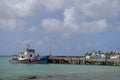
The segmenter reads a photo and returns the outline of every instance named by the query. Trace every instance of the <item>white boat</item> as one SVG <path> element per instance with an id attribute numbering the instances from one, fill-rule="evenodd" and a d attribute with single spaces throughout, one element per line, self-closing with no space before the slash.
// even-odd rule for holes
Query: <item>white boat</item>
<path id="1" fill-rule="evenodd" d="M 10 61 L 11 62 L 15 63 L 13 62 L 17 63 L 15 62 L 20 63 L 47 63 L 48 61 L 49 55 L 45 56 L 40 56 L 35 54 L 35 50 L 33 49 L 26 49 L 26 50 L 20 53 L 16 56 L 15 57 L 14 55 Z"/>

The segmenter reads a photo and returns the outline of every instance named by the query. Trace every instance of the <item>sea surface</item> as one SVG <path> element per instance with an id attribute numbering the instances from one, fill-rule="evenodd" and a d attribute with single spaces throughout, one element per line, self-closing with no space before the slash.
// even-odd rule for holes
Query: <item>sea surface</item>
<path id="1" fill-rule="evenodd" d="M 120 80 L 120 66 L 106 66 L 90 65 L 83 65 L 67 64 L 15 64 L 9 63 L 9 61 L 10 57 L 0 57 L 0 79 L 10 79 L 24 76 L 35 75 L 43 76 L 42 78 L 44 79 L 38 79 L 41 80 Z M 49 76 L 54 76 L 52 77 Z M 50 77 L 47 77 L 48 76 Z"/>

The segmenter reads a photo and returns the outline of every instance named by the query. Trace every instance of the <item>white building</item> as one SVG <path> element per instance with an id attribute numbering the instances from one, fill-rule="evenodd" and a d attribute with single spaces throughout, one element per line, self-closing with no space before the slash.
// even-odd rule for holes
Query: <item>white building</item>
<path id="1" fill-rule="evenodd" d="M 90 56 L 86 56 L 86 59 L 90 59 L 92 57 Z"/>
<path id="2" fill-rule="evenodd" d="M 120 58 L 120 55 L 113 55 L 115 56 L 110 56 L 110 59 L 115 59 Z"/>

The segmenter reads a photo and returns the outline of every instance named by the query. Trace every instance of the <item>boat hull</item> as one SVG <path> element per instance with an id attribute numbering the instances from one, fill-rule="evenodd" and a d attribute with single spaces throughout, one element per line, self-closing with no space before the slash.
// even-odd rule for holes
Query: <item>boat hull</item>
<path id="1" fill-rule="evenodd" d="M 9 62 L 14 63 L 26 63 L 37 64 L 48 63 L 49 56 L 40 56 L 35 59 L 33 60 L 28 59 L 24 60 L 20 60 L 16 59 L 9 60 Z"/>

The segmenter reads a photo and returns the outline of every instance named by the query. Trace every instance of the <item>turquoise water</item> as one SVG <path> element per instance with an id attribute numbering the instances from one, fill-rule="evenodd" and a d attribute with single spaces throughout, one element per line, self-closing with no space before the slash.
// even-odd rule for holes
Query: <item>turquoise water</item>
<path id="1" fill-rule="evenodd" d="M 77 76 L 73 75 L 73 78 L 72 75 L 71 75 L 68 77 L 72 79 L 71 80 L 76 76 L 76 80 L 81 78 L 83 79 L 90 80 L 102 80 L 106 79 L 113 80 L 113 79 L 115 80 L 119 80 L 120 78 L 120 66 L 105 66 L 89 65 L 79 65 L 63 64 L 13 64 L 9 63 L 9 57 L 0 57 L 0 78 L 15 77 L 25 76 L 32 75 L 44 75 L 42 76 L 49 75 L 61 75 L 72 74 L 77 74 L 75 75 Z"/>

